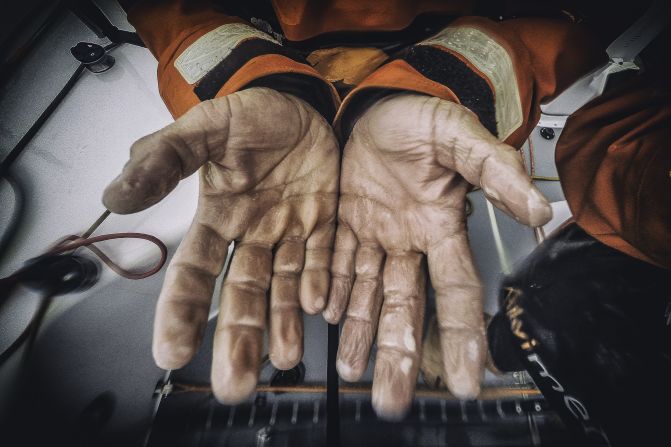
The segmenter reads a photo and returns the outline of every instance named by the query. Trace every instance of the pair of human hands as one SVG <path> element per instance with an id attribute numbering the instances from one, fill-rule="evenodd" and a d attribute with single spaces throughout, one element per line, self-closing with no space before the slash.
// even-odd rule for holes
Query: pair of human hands
<path id="1" fill-rule="evenodd" d="M 442 353 L 448 388 L 459 398 L 474 398 L 479 391 L 487 351 L 482 306 L 482 290 L 468 245 L 465 209 L 466 194 L 474 184 L 498 207 L 525 224 L 539 226 L 552 216 L 547 200 L 532 186 L 517 152 L 488 133 L 472 112 L 460 105 L 433 97 L 401 92 L 379 100 L 358 119 L 342 154 L 329 122 L 298 97 L 264 88 L 253 88 L 202 103 L 166 127 L 137 141 L 131 148 L 131 157 L 120 175 L 105 190 L 103 202 L 112 212 L 133 214 L 162 200 L 181 180 L 200 170 L 200 192 L 195 218 L 168 267 L 156 311 L 153 352 L 157 365 L 168 370 L 182 367 L 195 355 L 204 332 L 216 279 L 223 269 L 230 243 L 235 240 L 235 250 L 222 289 L 219 315 L 214 340 L 212 386 L 216 398 L 230 404 L 247 398 L 256 387 L 267 325 L 269 358 L 278 369 L 294 367 L 303 356 L 302 311 L 312 315 L 321 312 L 330 324 L 344 319 L 337 361 L 338 374 L 347 381 L 359 381 L 366 368 L 376 332 L 378 346 L 373 385 L 373 405 L 380 416 L 390 419 L 402 417 L 411 403 L 419 368 L 427 267 L 435 292 Z"/>

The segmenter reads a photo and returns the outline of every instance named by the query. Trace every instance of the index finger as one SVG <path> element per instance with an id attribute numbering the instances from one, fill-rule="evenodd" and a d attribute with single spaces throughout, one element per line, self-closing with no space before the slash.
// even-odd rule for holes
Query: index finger
<path id="1" fill-rule="evenodd" d="M 261 363 L 263 346 L 263 337 L 266 325 L 267 301 L 266 297 L 272 275 L 272 248 L 263 244 L 243 241 L 235 249 L 229 270 L 222 288 L 220 310 L 214 340 L 211 381 L 214 395 L 222 402 L 229 404 L 237 404 L 252 394 L 256 386 Z"/>
<path id="2" fill-rule="evenodd" d="M 201 215 L 197 213 L 192 224 L 176 252 L 167 270 L 156 308 L 152 349 L 153 355 L 158 366 L 165 369 L 175 369 L 183 367 L 195 354 L 201 341 L 207 323 L 207 319 L 216 279 L 222 269 L 227 256 L 229 243 L 220 233 L 201 222 Z"/>

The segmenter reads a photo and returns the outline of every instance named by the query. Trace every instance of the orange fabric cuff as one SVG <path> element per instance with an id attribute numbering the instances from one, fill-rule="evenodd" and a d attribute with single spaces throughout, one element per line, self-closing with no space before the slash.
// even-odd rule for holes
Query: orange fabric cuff
<path id="1" fill-rule="evenodd" d="M 271 38 L 263 39 L 262 33 L 240 18 L 223 14 L 214 9 L 210 0 L 165 0 L 160 2 L 144 1 L 133 6 L 128 13 L 130 23 L 134 25 L 143 42 L 159 61 L 157 73 L 160 96 L 175 119 L 203 100 L 236 92 L 252 82 L 267 76 L 282 74 L 297 74 L 303 78 L 284 78 L 277 82 L 277 89 L 282 91 L 283 82 L 288 93 L 294 92 L 321 109 L 330 109 L 331 117 L 340 102 L 336 90 L 309 65 L 296 60 L 289 54 L 283 55 L 284 48 L 278 45 L 277 54 L 267 46 L 276 44 Z M 234 47 L 221 61 L 228 70 L 220 80 L 211 81 L 206 95 L 199 84 L 206 79 L 198 71 L 198 60 L 191 61 L 190 69 L 195 71 L 196 75 L 185 75 L 178 70 L 175 63 L 182 54 L 204 36 L 223 25 L 231 25 L 237 23 L 249 26 L 249 34 L 236 29 L 233 33 L 233 41 L 227 43 L 219 32 L 204 45 L 214 46 L 220 43 Z M 240 50 L 233 58 L 234 49 L 250 43 L 254 48 L 246 58 L 247 49 Z M 212 64 L 216 55 L 209 53 L 210 47 L 203 50 L 207 64 Z M 184 71 L 185 67 L 183 60 L 179 65 Z M 231 65 L 226 65 L 230 55 Z M 201 70 L 212 70 L 209 66 Z M 254 42 L 260 43 L 254 47 Z"/>
<path id="2" fill-rule="evenodd" d="M 128 13 L 128 21 L 136 30 L 141 39 L 156 58 L 160 60 L 166 50 L 194 34 L 198 34 L 191 42 L 195 41 L 199 37 L 220 25 L 231 23 L 245 23 L 245 21 L 237 17 L 223 14 L 214 10 L 210 2 L 206 0 L 169 0 L 165 1 L 141 1 L 131 7 Z M 202 33 L 203 27 L 208 29 Z"/>
<path id="3" fill-rule="evenodd" d="M 192 107 L 201 102 L 193 91 L 194 85 L 188 83 L 174 66 L 175 60 L 191 45 L 202 36 L 222 25 L 229 22 L 219 19 L 207 21 L 196 26 L 182 31 L 173 42 L 168 45 L 158 56 L 159 62 L 157 72 L 159 92 L 168 109 L 174 118 L 179 117 Z"/>
<path id="4" fill-rule="evenodd" d="M 188 47 L 205 34 L 221 25 L 220 21 L 214 20 L 193 29 L 185 30 L 183 39 L 178 39 L 165 49 L 159 61 L 158 72 L 159 91 L 164 102 L 172 115 L 176 118 L 184 114 L 191 108 L 201 102 L 200 98 L 194 93 L 195 84 L 189 84 L 175 67 L 174 62 Z M 335 88 L 320 76 L 318 72 L 308 65 L 300 63 L 282 55 L 274 54 L 265 54 L 253 58 L 248 61 L 229 79 L 225 83 L 216 95 L 218 97 L 238 91 L 253 81 L 266 76 L 283 73 L 294 73 L 312 77 L 322 82 L 329 89 L 331 98 L 336 108 L 339 103 L 339 99 Z"/>
<path id="5" fill-rule="evenodd" d="M 358 99 L 361 95 L 372 91 L 373 90 L 384 89 L 415 92 L 437 97 L 460 104 L 460 101 L 450 88 L 437 82 L 431 80 L 425 77 L 403 60 L 395 60 L 379 68 L 366 78 L 353 90 L 347 95 L 339 109 L 334 120 L 334 128 L 340 130 L 341 121 L 344 114 L 352 104 L 354 98 Z"/>
<path id="6" fill-rule="evenodd" d="M 266 54 L 252 58 L 225 83 L 216 95 L 217 98 L 233 93 L 242 89 L 254 80 L 267 76 L 277 74 L 298 74 L 312 77 L 324 83 L 328 88 L 331 94 L 331 98 L 337 109 L 340 102 L 336 89 L 327 81 L 313 68 L 308 65 L 300 63 L 282 55 L 274 54 Z"/>
<path id="7" fill-rule="evenodd" d="M 339 99 L 335 88 L 321 77 L 312 67 L 302 64 L 282 55 L 272 54 L 265 54 L 251 59 L 228 80 L 221 88 L 215 97 L 220 97 L 237 92 L 253 81 L 274 74 L 298 74 L 312 77 L 321 82 L 329 89 L 331 98 L 337 110 Z M 201 102 L 193 90 L 194 86 L 187 83 L 173 65 L 174 57 L 159 65 L 159 90 L 164 102 L 175 119 L 185 113 L 191 108 Z"/>

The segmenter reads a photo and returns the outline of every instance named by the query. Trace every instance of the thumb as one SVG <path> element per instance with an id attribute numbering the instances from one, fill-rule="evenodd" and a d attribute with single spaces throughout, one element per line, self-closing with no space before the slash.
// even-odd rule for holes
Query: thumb
<path id="1" fill-rule="evenodd" d="M 459 172 L 469 183 L 481 187 L 486 197 L 497 207 L 522 223 L 533 227 L 542 226 L 552 218 L 552 210 L 547 200 L 533 184 L 526 171 L 519 153 L 512 147 L 500 141 L 483 126 L 474 114 L 464 107 L 444 100 L 441 104 L 441 112 L 436 119 L 440 120 L 441 126 L 437 126 L 440 150 L 438 154 L 438 162 L 449 169 Z"/>
<path id="2" fill-rule="evenodd" d="M 208 161 L 213 150 L 223 150 L 228 134 L 230 113 L 228 98 L 224 97 L 198 104 L 171 124 L 156 132 L 141 138 L 132 145 L 130 152 L 130 159 L 124 167 L 120 175 L 111 182 L 104 191 L 102 201 L 106 208 L 115 213 L 124 214 L 134 213 L 145 209 L 157 203 L 176 187 L 179 181 L 191 175 L 201 166 Z"/>

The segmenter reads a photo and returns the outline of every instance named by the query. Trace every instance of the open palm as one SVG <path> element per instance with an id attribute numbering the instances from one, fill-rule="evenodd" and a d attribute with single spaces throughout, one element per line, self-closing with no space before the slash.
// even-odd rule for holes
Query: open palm
<path id="1" fill-rule="evenodd" d="M 443 361 L 449 389 L 460 398 L 473 398 L 478 394 L 486 356 L 481 287 L 468 244 L 465 209 L 466 193 L 475 185 L 481 187 L 490 201 L 524 223 L 536 226 L 544 223 L 552 216 L 548 203 L 532 185 L 515 150 L 499 141 L 482 126 L 475 115 L 463 106 L 436 98 L 407 93 L 385 97 L 368 109 L 355 125 L 344 152 L 338 222 L 329 303 L 323 314 L 328 321 L 336 323 L 345 312 L 337 363 L 339 375 L 347 381 L 358 381 L 366 369 L 374 337 L 377 331 L 377 352 L 373 388 L 373 405 L 380 416 L 393 419 L 404 416 L 411 402 L 418 373 L 425 302 L 426 263 L 435 292 Z"/>
<path id="2" fill-rule="evenodd" d="M 340 151 L 330 126 L 311 106 L 296 97 L 265 88 L 252 88 L 225 97 L 201 103 L 169 126 L 136 142 L 131 149 L 131 157 L 120 176 L 106 188 L 103 202 L 112 212 L 133 213 L 155 204 L 168 194 L 180 180 L 200 169 L 200 190 L 196 215 L 168 268 L 156 310 L 153 351 L 157 365 L 167 369 L 181 368 L 190 360 L 197 350 L 205 328 L 216 278 L 222 271 L 230 242 L 235 241 L 235 251 L 224 282 L 214 344 L 212 379 L 214 393 L 222 402 L 233 403 L 244 399 L 255 389 L 260 366 L 267 315 L 269 320 L 269 356 L 274 365 L 284 370 L 299 363 L 303 353 L 302 309 L 311 315 L 320 312 L 325 306 L 330 281 L 329 269 L 335 225 Z M 267 296 L 270 289 L 269 311 Z"/>

